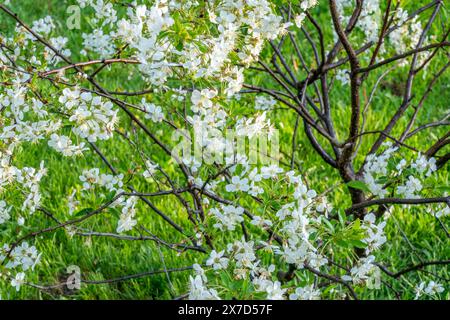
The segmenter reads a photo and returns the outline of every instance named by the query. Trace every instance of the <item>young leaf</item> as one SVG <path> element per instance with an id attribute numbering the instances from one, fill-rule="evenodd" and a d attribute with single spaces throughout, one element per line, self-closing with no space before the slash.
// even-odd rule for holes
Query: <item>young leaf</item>
<path id="1" fill-rule="evenodd" d="M 85 215 L 93 211 L 95 209 L 91 208 L 85 208 L 77 212 L 72 216 L 76 217 L 80 217 Z"/>
<path id="2" fill-rule="evenodd" d="M 370 192 L 370 190 L 367 185 L 363 182 L 358 180 L 354 180 L 347 183 L 348 188 L 349 187 L 360 190 L 368 192 Z"/>

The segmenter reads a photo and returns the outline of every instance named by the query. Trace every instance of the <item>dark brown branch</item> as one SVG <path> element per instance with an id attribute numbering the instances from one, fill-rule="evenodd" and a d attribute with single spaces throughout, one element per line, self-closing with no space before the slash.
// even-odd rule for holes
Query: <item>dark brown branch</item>
<path id="1" fill-rule="evenodd" d="M 412 199 L 390 198 L 376 199 L 367 201 L 352 205 L 353 206 L 345 210 L 348 214 L 359 209 L 368 207 L 376 205 L 389 205 L 394 204 L 417 205 L 426 204 L 441 203 L 445 203 L 450 206 L 450 197 L 445 197 L 428 198 Z"/>
<path id="2" fill-rule="evenodd" d="M 380 264 L 376 264 L 383 272 L 391 277 L 396 278 L 398 278 L 408 273 L 413 271 L 417 271 L 427 266 L 434 265 L 446 265 L 450 264 L 450 260 L 442 260 L 440 261 L 431 261 L 419 263 L 419 264 L 408 267 L 402 270 L 397 272 L 393 272 L 388 269 Z"/>

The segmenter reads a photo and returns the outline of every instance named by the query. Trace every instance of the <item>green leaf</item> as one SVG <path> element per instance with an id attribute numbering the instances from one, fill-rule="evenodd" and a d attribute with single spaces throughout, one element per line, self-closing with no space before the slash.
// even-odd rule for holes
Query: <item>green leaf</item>
<path id="1" fill-rule="evenodd" d="M 337 239 L 336 241 L 337 245 L 338 245 L 344 248 L 348 248 L 350 247 L 350 243 L 342 239 Z"/>
<path id="2" fill-rule="evenodd" d="M 352 229 L 357 231 L 361 230 L 361 223 L 360 219 L 356 219 L 352 224 Z"/>
<path id="3" fill-rule="evenodd" d="M 338 217 L 342 227 L 345 227 L 346 218 L 347 218 L 345 213 L 344 210 L 339 210 L 338 213 Z"/>
<path id="4" fill-rule="evenodd" d="M 358 180 L 354 180 L 347 183 L 347 186 L 352 188 L 368 192 L 370 192 L 370 190 L 367 185 L 363 182 Z"/>
<path id="5" fill-rule="evenodd" d="M 77 212 L 72 216 L 77 217 L 83 216 L 93 211 L 95 209 L 91 208 L 85 208 Z"/>
<path id="6" fill-rule="evenodd" d="M 360 240 L 350 240 L 350 243 L 355 247 L 360 248 L 362 249 L 367 247 L 367 244 Z"/>
<path id="7" fill-rule="evenodd" d="M 334 233 L 335 230 L 334 227 L 328 219 L 324 218 L 322 220 L 331 231 L 332 232 Z"/>
<path id="8" fill-rule="evenodd" d="M 119 216 L 121 215 L 121 211 L 120 211 L 116 208 L 109 207 L 108 210 L 112 215 Z"/>
<path id="9" fill-rule="evenodd" d="M 117 192 L 116 191 L 113 191 L 109 192 L 106 196 L 106 202 L 108 202 L 112 201 L 117 194 Z"/>
<path id="10" fill-rule="evenodd" d="M 390 179 L 386 176 L 381 176 L 383 177 L 380 177 L 375 181 L 379 184 L 386 184 L 389 180 Z"/>
<path id="11" fill-rule="evenodd" d="M 433 186 L 436 191 L 439 191 L 443 193 L 448 192 L 450 192 L 450 186 L 442 185 L 440 186 Z"/>

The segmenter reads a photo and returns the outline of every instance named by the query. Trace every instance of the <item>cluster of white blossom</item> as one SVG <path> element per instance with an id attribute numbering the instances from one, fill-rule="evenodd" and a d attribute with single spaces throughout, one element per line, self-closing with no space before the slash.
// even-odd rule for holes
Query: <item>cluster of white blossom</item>
<path id="1" fill-rule="evenodd" d="M 114 32 L 113 37 L 126 43 L 135 51 L 136 58 L 140 63 L 139 70 L 149 82 L 155 85 L 160 85 L 165 83 L 167 77 L 171 75 L 171 68 L 172 64 L 167 60 L 174 49 L 169 40 L 165 37 L 159 35 L 173 25 L 174 21 L 170 15 L 169 8 L 167 1 L 156 1 L 149 9 L 145 4 L 133 6 L 135 8 L 129 7 L 127 12 L 128 18 L 119 20 L 117 24 L 117 31 Z"/>
<path id="2" fill-rule="evenodd" d="M 314 288 L 314 285 L 309 285 L 311 286 L 300 287 L 296 289 L 294 293 L 290 294 L 289 298 L 291 299 L 289 300 L 316 300 L 320 299 L 320 290 Z"/>
<path id="3" fill-rule="evenodd" d="M 286 204 L 277 212 L 275 217 L 270 217 L 253 216 L 251 224 L 266 229 L 276 225 L 278 234 L 286 239 L 281 247 L 261 241 L 262 246 L 288 263 L 302 269 L 306 264 L 311 267 L 318 268 L 327 263 L 327 259 L 319 253 L 314 245 L 312 235 L 321 221 L 320 215 L 326 212 L 327 203 L 322 197 L 318 197 L 315 191 L 306 187 L 301 178 L 292 171 L 286 172 L 275 165 L 267 166 L 250 170 L 250 166 L 245 163 L 245 157 L 241 157 L 243 164 L 236 165 L 230 169 L 234 173 L 229 182 L 223 181 L 226 190 L 230 192 L 255 196 L 253 191 L 256 187 L 261 189 L 256 195 L 265 194 L 264 182 L 272 181 L 273 182 L 280 181 L 291 188 L 293 201 Z M 250 274 L 255 292 L 264 293 L 266 299 L 316 299 L 320 297 L 320 291 L 312 285 L 296 288 L 294 293 L 288 296 L 288 289 L 283 287 L 279 281 L 273 281 L 274 266 L 265 267 L 258 257 L 254 241 L 247 241 L 243 239 L 228 244 L 225 250 L 219 252 L 213 251 L 205 264 L 214 270 L 227 269 L 233 270 L 235 278 L 245 280 Z M 244 208 L 228 205 L 221 205 L 220 209 L 213 207 L 210 212 L 218 222 L 213 225 L 222 230 L 235 230 L 237 224 L 244 221 Z"/>
<path id="4" fill-rule="evenodd" d="M 406 198 L 418 198 L 420 197 L 416 194 L 421 191 L 423 187 L 421 181 L 413 176 L 409 176 L 407 181 L 406 181 L 405 185 L 399 186 L 397 188 L 397 193 L 402 196 Z"/>
<path id="5" fill-rule="evenodd" d="M 100 173 L 99 168 L 92 168 L 94 169 L 84 170 L 79 178 L 82 183 L 84 191 L 92 191 L 96 188 L 102 188 L 115 196 L 119 196 L 111 205 L 111 207 L 121 207 L 121 211 L 116 231 L 120 233 L 132 230 L 137 223 L 137 220 L 135 219 L 136 211 L 137 197 L 130 197 L 120 196 L 124 192 L 123 187 L 123 181 L 124 175 L 120 174 L 116 175 Z M 74 201 L 75 192 L 69 196 L 69 212 L 73 212 L 74 208 L 79 202 Z"/>
<path id="6" fill-rule="evenodd" d="M 86 143 L 82 142 L 79 146 L 73 144 L 72 140 L 68 137 L 63 135 L 59 135 L 55 133 L 50 136 L 50 140 L 48 141 L 48 145 L 65 156 L 72 157 L 70 156 L 82 155 L 84 151 L 89 149 L 84 147 Z"/>
<path id="7" fill-rule="evenodd" d="M 344 69 L 338 69 L 336 73 L 336 78 L 342 85 L 346 85 L 350 83 L 350 78 L 349 71 Z"/>
<path id="8" fill-rule="evenodd" d="M 225 163 L 230 164 L 238 162 L 237 158 L 243 156 L 239 154 L 237 137 L 246 138 L 256 137 L 268 133 L 270 135 L 275 129 L 268 119 L 265 112 L 254 117 L 243 117 L 236 120 L 230 117 L 219 102 L 217 97 L 218 91 L 214 89 L 193 90 L 191 97 L 193 115 L 187 116 L 187 120 L 192 126 L 196 144 L 204 151 L 202 153 L 204 157 L 218 155 L 225 156 Z M 198 167 L 202 159 L 195 157 L 191 157 L 184 155 L 183 160 L 184 164 L 190 167 L 193 173 L 197 172 Z M 231 137 L 227 135 L 226 126 L 230 119 L 234 120 L 234 127 Z M 234 181 L 239 177 L 233 177 Z M 252 190 L 257 192 L 257 188 Z M 243 188 L 247 187 L 243 184 Z M 219 160 L 223 161 L 223 158 Z"/>
<path id="9" fill-rule="evenodd" d="M 236 225 L 244 221 L 243 216 L 243 212 L 244 212 L 243 208 L 239 207 L 235 207 L 231 205 L 222 205 L 220 210 L 217 208 L 212 208 L 209 213 L 212 214 L 218 222 L 213 226 L 221 230 L 225 229 L 231 231 L 235 230 Z"/>
<path id="10" fill-rule="evenodd" d="M 146 166 L 146 170 L 144 170 L 143 175 L 144 178 L 148 179 L 152 177 L 155 173 L 157 168 L 158 168 L 158 165 L 156 164 L 151 163 L 150 161 L 146 161 L 145 166 Z"/>
<path id="11" fill-rule="evenodd" d="M 223 107 L 213 101 L 213 98 L 217 95 L 217 91 L 208 89 L 204 89 L 200 91 L 196 90 L 192 93 L 191 99 L 192 105 L 191 110 L 195 113 L 191 116 L 187 116 L 187 120 L 192 126 L 196 144 L 204 150 L 203 155 L 211 155 L 226 151 L 227 142 L 223 134 L 227 119 L 227 114 Z M 190 166 L 194 172 L 201 159 L 187 159 L 185 161 L 190 162 Z"/>
<path id="12" fill-rule="evenodd" d="M 255 109 L 258 110 L 267 111 L 273 109 L 273 108 L 276 104 L 277 103 L 275 99 L 269 96 L 267 96 L 257 95 L 255 98 Z"/>
<path id="13" fill-rule="evenodd" d="M 318 4 L 318 0 L 305 0 L 301 2 L 299 6 L 301 10 L 294 18 L 295 25 L 299 28 L 301 28 L 306 17 L 306 11 L 310 9 Z"/>
<path id="14" fill-rule="evenodd" d="M 96 29 L 91 33 L 82 35 L 83 39 L 83 50 L 80 52 L 83 56 L 91 52 L 98 54 L 100 58 L 105 58 L 110 56 L 114 54 L 115 50 L 114 42 L 112 38 L 109 34 L 105 34 L 102 29 Z"/>
<path id="15" fill-rule="evenodd" d="M 433 296 L 444 291 L 445 290 L 443 286 L 444 285 L 439 284 L 434 281 L 430 281 L 427 285 L 426 282 L 422 282 L 415 288 L 416 294 L 415 299 L 417 300 L 418 299 L 425 294 L 431 296 Z"/>
<path id="16" fill-rule="evenodd" d="M 414 175 L 409 175 L 404 185 L 397 186 L 397 193 L 402 196 L 406 198 L 418 198 L 420 197 L 418 193 L 423 189 L 422 181 L 426 179 L 433 172 L 437 170 L 436 163 L 436 159 L 432 157 L 428 158 L 423 155 L 419 154 L 417 158 L 414 162 L 411 162 L 410 168 L 414 171 Z M 402 158 L 402 160 L 397 167 L 400 173 L 402 172 L 405 165 L 405 163 Z"/>
<path id="17" fill-rule="evenodd" d="M 100 170 L 97 168 L 92 168 L 94 169 L 84 170 L 79 178 L 82 183 L 84 190 L 89 190 L 97 186 L 106 188 L 109 191 L 114 191 L 118 193 L 122 191 L 123 184 L 122 179 L 123 181 L 123 173 L 116 176 L 109 174 L 100 174 Z"/>
<path id="18" fill-rule="evenodd" d="M 136 211 L 135 206 L 137 202 L 137 198 L 135 197 L 131 197 L 119 203 L 119 205 L 122 206 L 121 214 L 118 223 L 117 229 L 116 229 L 118 233 L 123 233 L 123 232 L 132 230 L 135 225 L 137 224 L 137 220 L 135 219 Z"/>
<path id="19" fill-rule="evenodd" d="M 267 119 L 267 115 L 265 111 L 263 113 L 250 118 L 242 118 L 237 121 L 235 127 L 236 133 L 238 136 L 242 136 L 250 138 L 260 135 L 263 133 L 267 133 L 268 138 L 270 139 L 275 130 L 274 126 L 271 123 L 270 119 Z"/>
<path id="20" fill-rule="evenodd" d="M 90 6 L 94 9 L 95 13 L 92 23 L 96 24 L 100 22 L 104 25 L 108 24 L 112 25 L 117 22 L 117 13 L 113 6 L 113 4 L 107 1 L 101 0 L 78 0 L 80 7 L 83 8 Z"/>
<path id="21" fill-rule="evenodd" d="M 254 0 L 252 1 L 213 1 L 208 11 L 210 22 L 215 26 L 210 35 L 201 34 L 196 36 L 194 41 L 187 43 L 180 52 L 176 52 L 180 57 L 180 62 L 185 69 L 196 78 L 209 78 L 216 79 L 226 85 L 225 94 L 231 96 L 241 90 L 244 79 L 243 74 L 243 68 L 237 65 L 247 66 L 257 59 L 262 50 L 265 40 L 272 40 L 285 32 L 292 23 L 284 23 L 282 17 L 276 14 L 268 0 Z M 241 30 L 249 30 L 245 33 Z"/>
<path id="22" fill-rule="evenodd" d="M 10 157 L 7 156 L 1 159 L 0 174 L 0 193 L 9 186 L 14 186 L 24 194 L 25 198 L 22 203 L 21 211 L 27 211 L 31 214 L 34 213 L 41 203 L 41 198 L 40 185 L 42 178 L 46 175 L 47 171 L 44 167 L 44 163 L 42 161 L 39 170 L 31 167 L 18 168 L 9 164 Z M 2 217 L 3 222 L 10 218 L 9 213 L 11 211 L 11 207 L 6 208 L 6 202 L 4 206 L 2 201 Z"/>
<path id="23" fill-rule="evenodd" d="M 376 216 L 372 213 L 368 213 L 370 214 L 365 215 L 363 222 L 362 228 L 366 233 L 366 237 L 362 241 L 367 244 L 366 250 L 366 254 L 376 250 L 385 243 L 387 239 L 385 235 L 383 230 L 386 225 L 385 221 L 376 224 Z"/>
<path id="24" fill-rule="evenodd" d="M 9 257 L 5 266 L 10 269 L 20 268 L 24 271 L 27 271 L 29 269 L 33 269 L 40 259 L 40 255 L 35 246 L 31 246 L 25 241 L 19 245 L 15 247 L 11 250 L 6 244 L 2 249 L 0 257 L 0 261 L 3 262 L 9 251 Z"/>
<path id="25" fill-rule="evenodd" d="M 55 25 L 51 16 L 47 16 L 45 17 L 37 20 L 33 22 L 32 26 L 32 30 L 41 36 L 48 36 L 52 31 L 55 27 Z M 26 33 L 26 37 L 30 37 L 30 39 L 34 39 L 33 35 Z"/>
<path id="26" fill-rule="evenodd" d="M 47 17 L 34 21 L 31 29 L 37 34 L 42 37 L 46 38 L 51 45 L 62 54 L 67 57 L 71 57 L 71 50 L 67 48 L 69 38 L 60 36 L 51 37 L 51 33 L 56 29 L 54 22 L 51 16 L 47 16 Z M 48 48 L 44 48 L 44 52 L 43 56 L 45 60 L 45 62 L 51 65 L 55 65 L 62 61 L 62 59 L 56 55 L 53 51 Z M 37 39 L 31 34 L 23 30 L 17 30 L 24 33 L 23 34 L 27 42 L 29 41 L 37 43 Z M 42 61 L 36 60 L 36 65 L 41 65 Z M 25 46 L 29 44 L 26 43 Z"/>
<path id="27" fill-rule="evenodd" d="M 191 276 L 189 278 L 189 300 L 221 300 L 216 290 L 207 288 L 206 286 L 207 282 L 207 278 L 204 271 L 200 265 L 194 263 L 194 270 L 196 274 L 195 277 Z"/>
<path id="28" fill-rule="evenodd" d="M 82 92 L 77 89 L 72 90 L 68 88 L 63 90 L 63 95 L 59 98 L 59 102 L 63 105 L 63 110 L 69 114 L 69 120 L 73 124 L 72 131 L 81 138 L 85 138 L 90 142 L 95 142 L 98 140 L 107 140 L 112 137 L 114 129 L 118 121 L 118 110 L 113 110 L 113 105 L 111 101 L 105 101 L 99 96 L 95 96 L 88 92 Z"/>
<path id="29" fill-rule="evenodd" d="M 371 1 L 366 1 L 362 2 L 362 7 L 360 15 L 356 27 L 362 31 L 366 40 L 376 42 L 378 38 L 381 20 L 380 0 L 373 0 Z M 353 10 L 355 6 L 353 0 L 338 0 L 336 4 L 341 21 L 342 24 L 346 24 L 349 20 Z"/>
<path id="30" fill-rule="evenodd" d="M 392 51 L 398 54 L 406 52 L 408 50 L 415 48 L 419 40 L 423 30 L 422 23 L 418 21 L 417 16 L 409 19 L 408 11 L 399 6 L 392 13 L 390 18 L 393 22 L 392 27 L 389 31 L 388 37 L 389 41 L 384 41 L 380 49 L 380 58 Z M 380 33 L 383 21 L 383 17 L 381 9 L 381 2 L 378 0 L 362 1 L 362 9 L 356 27 L 363 34 L 363 39 L 367 42 L 377 43 Z M 340 0 L 336 2 L 339 15 L 341 20 L 341 24 L 344 26 L 348 23 L 355 7 L 355 0 Z M 349 84 L 349 78 L 346 70 L 341 69 L 337 71 L 336 79 L 344 85 Z M 400 67 L 408 65 L 408 59 L 402 59 L 399 64 Z M 419 62 L 427 58 L 426 53 L 419 53 Z M 337 39 L 337 34 L 334 34 L 336 41 Z M 429 40 L 425 39 L 425 44 Z"/>
<path id="31" fill-rule="evenodd" d="M 150 119 L 154 122 L 156 123 L 161 122 L 164 118 L 164 114 L 161 107 L 151 103 L 146 102 L 145 99 L 142 99 L 141 103 L 143 107 L 145 114 L 146 112 L 145 117 L 146 119 Z"/>
<path id="32" fill-rule="evenodd" d="M 16 164 L 16 153 L 23 148 L 22 144 L 36 144 L 61 128 L 61 120 L 49 118 L 49 114 L 39 96 L 32 93 L 29 84 L 31 76 L 19 67 L 13 71 L 3 73 L 6 77 L 11 76 L 12 86 L 1 86 L 0 92 L 0 224 L 17 223 L 17 227 L 24 225 L 26 216 L 34 213 L 42 205 L 42 181 L 48 171 L 44 166 L 43 160 L 37 168 Z M 20 267 L 22 271 L 17 273 L 11 284 L 18 289 L 25 276 L 24 271 L 34 268 L 40 256 L 34 246 L 29 246 L 27 242 L 22 242 L 11 250 L 8 244 L 4 245 L 0 255 L 0 261 L 8 268 L 15 269 Z M 47 35 L 54 27 L 50 17 L 34 22 L 32 27 L 38 34 Z M 23 59 L 23 51 L 18 47 L 10 58 L 17 61 Z M 23 46 L 30 45 L 35 40 L 29 37 L 22 42 Z M 36 59 L 29 59 L 34 63 L 39 64 Z M 1 59 L 3 63 L 10 63 L 10 61 Z M 13 191 L 13 197 L 9 198 L 11 192 L 7 191 Z M 13 39 L 6 39 L 7 43 Z"/>
<path id="33" fill-rule="evenodd" d="M 365 258 L 361 258 L 358 264 L 353 267 L 350 271 L 350 275 L 346 275 L 341 278 L 346 281 L 351 281 L 355 284 L 366 284 L 368 288 L 380 289 L 381 279 L 381 273 L 379 268 L 374 264 L 376 258 L 372 255 Z"/>
<path id="34" fill-rule="evenodd" d="M 214 249 L 206 262 L 207 267 L 208 266 L 212 266 L 214 270 L 226 269 L 228 267 L 229 259 L 225 257 L 224 256 L 224 251 L 218 252 L 217 253 Z"/>
<path id="35" fill-rule="evenodd" d="M 416 47 L 423 32 L 422 23 L 418 21 L 417 16 L 412 18 L 413 19 L 408 20 L 408 12 L 401 8 L 397 8 L 399 9 L 395 12 L 394 21 L 396 27 L 389 35 L 389 40 L 396 53 L 402 53 L 408 50 Z M 423 61 L 426 57 L 426 53 L 419 53 L 419 62 Z M 408 64 L 406 59 L 400 62 L 400 66 L 405 66 Z M 428 40 L 429 39 L 425 39 L 425 45 Z"/>
<path id="36" fill-rule="evenodd" d="M 0 224 L 2 224 L 9 220 L 11 218 L 10 213 L 12 207 L 7 205 L 5 201 L 1 200 L 0 201 Z"/>
<path id="37" fill-rule="evenodd" d="M 23 188 L 28 190 L 28 194 L 22 205 L 22 210 L 28 209 L 30 213 L 34 213 L 40 204 L 41 202 L 40 183 L 43 177 L 47 174 L 47 170 L 44 166 L 44 162 L 42 160 L 39 170 L 31 167 L 25 167 L 20 171 L 18 173 L 17 178 L 16 176 L 17 181 Z"/>
<path id="38" fill-rule="evenodd" d="M 385 197 L 389 191 L 386 185 L 386 180 L 380 178 L 392 175 L 398 177 L 405 171 L 405 168 L 409 168 L 409 176 L 408 176 L 404 185 L 399 185 L 396 190 L 398 194 L 405 198 L 415 198 L 419 197 L 418 193 L 423 189 L 421 180 L 424 179 L 436 170 L 436 162 L 435 158 L 431 157 L 427 159 L 424 155 L 419 154 L 416 160 L 411 162 L 409 165 L 406 159 L 402 159 L 396 164 L 395 168 L 396 170 L 389 169 L 391 164 L 394 159 L 394 155 L 398 151 L 398 147 L 392 147 L 392 143 L 386 143 L 387 149 L 379 155 L 373 154 L 368 155 L 366 161 L 364 168 L 363 180 L 373 195 L 375 195 L 381 198 Z M 411 169 L 416 174 L 414 175 L 410 174 Z"/>
<path id="39" fill-rule="evenodd" d="M 83 55 L 95 53 L 100 57 L 105 58 L 111 56 L 115 51 L 116 47 L 113 40 L 114 38 L 114 33 L 105 31 L 105 27 L 114 27 L 117 22 L 117 12 L 114 8 L 114 4 L 103 0 L 77 0 L 81 8 L 87 8 L 89 7 L 93 9 L 95 13 L 92 18 L 91 23 L 94 27 L 93 31 L 90 33 L 82 33 L 83 43 L 83 48 L 80 53 Z"/>
<path id="40" fill-rule="evenodd" d="M 314 207 L 314 203 L 318 194 L 313 190 L 309 190 L 307 186 L 303 183 L 301 177 L 296 177 L 297 182 L 293 182 L 295 190 L 294 197 L 295 201 L 285 204 L 276 214 L 281 224 L 280 232 L 287 240 L 281 248 L 275 250 L 275 253 L 280 255 L 287 263 L 296 265 L 299 268 L 303 268 L 305 264 L 315 268 L 325 265 L 328 261 L 322 254 L 320 254 L 314 244 L 312 236 L 317 227 L 322 223 L 323 216 Z"/>
<path id="41" fill-rule="evenodd" d="M 435 214 L 435 217 L 439 218 L 444 217 L 450 216 L 450 207 L 448 205 L 444 205 L 444 206 L 438 209 Z M 448 196 L 447 194 L 444 196 Z"/>
<path id="42" fill-rule="evenodd" d="M 234 261 L 234 274 L 235 278 L 244 280 L 250 277 L 255 292 L 260 292 L 264 294 L 266 299 L 275 300 L 285 299 L 286 289 L 282 287 L 280 281 L 272 281 L 274 271 L 276 266 L 272 265 L 268 266 L 267 268 L 263 266 L 262 262 L 257 255 L 254 241 L 246 241 L 242 239 L 229 244 L 228 245 L 226 250 L 228 254 Z"/>
<path id="43" fill-rule="evenodd" d="M 61 120 L 41 119 L 47 116 L 47 112 L 44 109 L 42 102 L 36 99 L 28 99 L 29 90 L 25 83 L 29 80 L 29 76 L 21 76 L 16 79 L 13 87 L 5 88 L 4 92 L 0 94 L 0 107 L 5 116 L 5 121 L 0 132 L 0 139 L 7 144 L 10 151 L 23 142 L 36 142 L 43 139 L 50 134 L 60 129 L 61 125 Z"/>
<path id="44" fill-rule="evenodd" d="M 9 269 L 22 270 L 16 274 L 11 280 L 11 285 L 19 292 L 20 286 L 24 283 L 25 277 L 25 271 L 29 270 L 33 270 L 40 260 L 41 255 L 38 251 L 35 246 L 31 246 L 25 241 L 20 244 L 12 248 L 10 248 L 6 243 L 0 250 L 0 263 L 4 263 L 6 258 L 5 268 Z"/>

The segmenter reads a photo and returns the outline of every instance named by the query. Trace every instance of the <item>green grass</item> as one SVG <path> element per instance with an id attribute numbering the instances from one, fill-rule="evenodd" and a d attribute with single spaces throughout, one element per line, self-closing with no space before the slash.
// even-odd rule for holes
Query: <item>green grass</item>
<path id="1" fill-rule="evenodd" d="M 42 284 L 53 284 L 62 281 L 66 275 L 66 266 L 75 265 L 80 267 L 84 279 L 95 280 L 110 279 L 126 275 L 162 269 L 164 265 L 173 268 L 187 266 L 206 257 L 186 252 L 180 256 L 149 241 L 121 241 L 109 238 L 89 238 L 77 236 L 72 237 L 62 230 L 37 237 L 33 243 L 43 255 L 41 263 L 27 280 Z M 389 242 L 377 254 L 377 258 L 393 270 L 399 270 L 413 263 L 450 257 L 450 242 L 436 220 L 422 208 L 409 208 L 398 206 L 393 209 L 386 230 Z M 189 271 L 169 274 L 173 288 L 168 285 L 167 276 L 163 274 L 110 284 L 84 285 L 79 292 L 69 293 L 58 289 L 47 291 L 26 287 L 17 292 L 5 281 L 0 280 L 0 292 L 3 299 L 167 299 L 186 292 Z M 71 186 L 76 184 L 83 168 L 100 167 L 105 173 L 109 171 L 97 156 L 90 152 L 75 160 L 61 157 L 44 144 L 24 145 L 17 162 L 24 166 L 37 166 L 43 158 L 50 174 L 44 180 L 45 192 L 43 205 L 59 219 L 64 220 L 69 218 L 64 197 L 59 195 L 69 195 Z M 296 151 L 296 163 L 299 170 L 307 175 L 309 183 L 322 192 L 339 181 L 338 173 L 328 167 L 313 150 L 301 129 L 298 134 L 299 147 Z M 380 87 L 367 114 L 367 130 L 382 127 L 400 104 L 402 98 L 395 89 L 406 77 L 404 70 L 393 73 Z M 43 0 L 33 1 L 29 0 L 19 1 L 12 0 L 12 7 L 27 23 L 50 14 L 57 21 L 59 30 L 64 30 L 65 8 L 74 1 Z M 448 110 L 450 74 L 446 73 L 436 84 L 416 122 L 419 125 L 437 119 Z M 100 150 L 106 150 L 111 163 L 123 173 L 134 170 L 129 165 L 138 162 L 139 156 L 122 138 L 98 144 Z M 335 83 L 330 97 L 333 105 L 332 110 L 339 137 L 347 136 L 346 128 L 350 114 L 348 88 Z M 144 205 L 139 205 L 139 221 L 154 233 L 169 242 L 180 242 L 180 236 L 165 223 L 161 217 Z M 296 118 L 294 113 L 283 108 L 272 112 L 273 120 L 281 132 L 283 151 L 290 155 L 291 138 Z M 98 76 L 99 82 L 112 89 L 140 90 L 138 81 L 124 79 L 120 74 L 120 69 L 115 68 Z M 154 199 L 154 204 L 182 226 L 189 226 L 185 211 L 181 210 L 172 197 Z M 93 230 L 107 232 L 116 229 L 117 213 L 106 211 L 85 225 Z M 445 127 L 425 131 L 409 140 L 409 144 L 421 150 L 446 132 Z M 386 280 L 406 298 L 414 298 L 410 283 L 417 283 L 426 273 L 416 272 L 401 281 Z M 351 203 L 343 185 L 331 192 L 330 198 L 335 206 L 348 207 Z M 49 226 L 52 222 L 38 212 L 27 220 L 28 232 Z M 392 291 L 383 289 L 379 290 L 363 290 L 358 292 L 362 297 L 381 299 L 394 298 Z M 433 185 L 447 185 L 449 180 L 448 168 L 443 168 L 436 176 L 428 192 L 433 193 Z M 16 228 L 0 226 L 0 243 L 16 238 Z M 144 192 L 154 190 L 155 185 L 133 177 L 132 183 L 136 189 Z M 81 47 L 81 31 L 65 32 L 76 49 Z M 428 84 L 419 76 L 415 82 L 415 103 Z M 146 143 L 143 150 L 165 161 L 169 161 L 155 146 Z M 315 13 L 324 26 L 331 23 L 323 6 L 315 9 Z M 450 269 L 430 266 L 426 270 L 436 272 L 441 277 L 450 279 Z M 367 97 L 377 78 L 371 75 L 364 84 L 363 99 Z M 0 30 L 11 30 L 12 20 L 0 13 Z M 372 135 L 364 138 L 360 154 L 366 153 L 376 137 Z M 231 107 L 231 112 L 249 114 L 253 111 L 247 107 L 236 106 Z M 254 74 L 251 81 L 269 86 L 266 78 Z M 407 120 L 402 120 L 391 135 L 397 136 Z M 103 199 L 94 197 L 90 199 L 92 208 L 101 203 Z M 439 63 L 435 63 L 426 71 L 432 75 L 439 68 Z M 83 18 L 82 30 L 90 30 L 88 23 Z M 326 39 L 333 39 L 329 27 L 326 31 Z M 170 104 L 165 105 L 166 112 L 177 107 Z M 72 60 L 77 61 L 78 55 L 73 49 Z M 302 47 L 308 48 L 306 40 L 301 40 Z M 401 228 L 408 236 L 408 240 L 402 237 Z M 165 99 L 160 97 L 148 95 L 149 99 Z M 410 107 L 406 115 L 411 116 L 413 111 Z M 127 124 L 123 120 L 122 127 L 128 129 Z M 128 102 L 138 102 L 130 98 Z M 160 134 L 164 140 L 170 139 Z M 163 252 L 164 262 L 159 251 Z M 137 138 L 144 139 L 139 133 Z"/>

